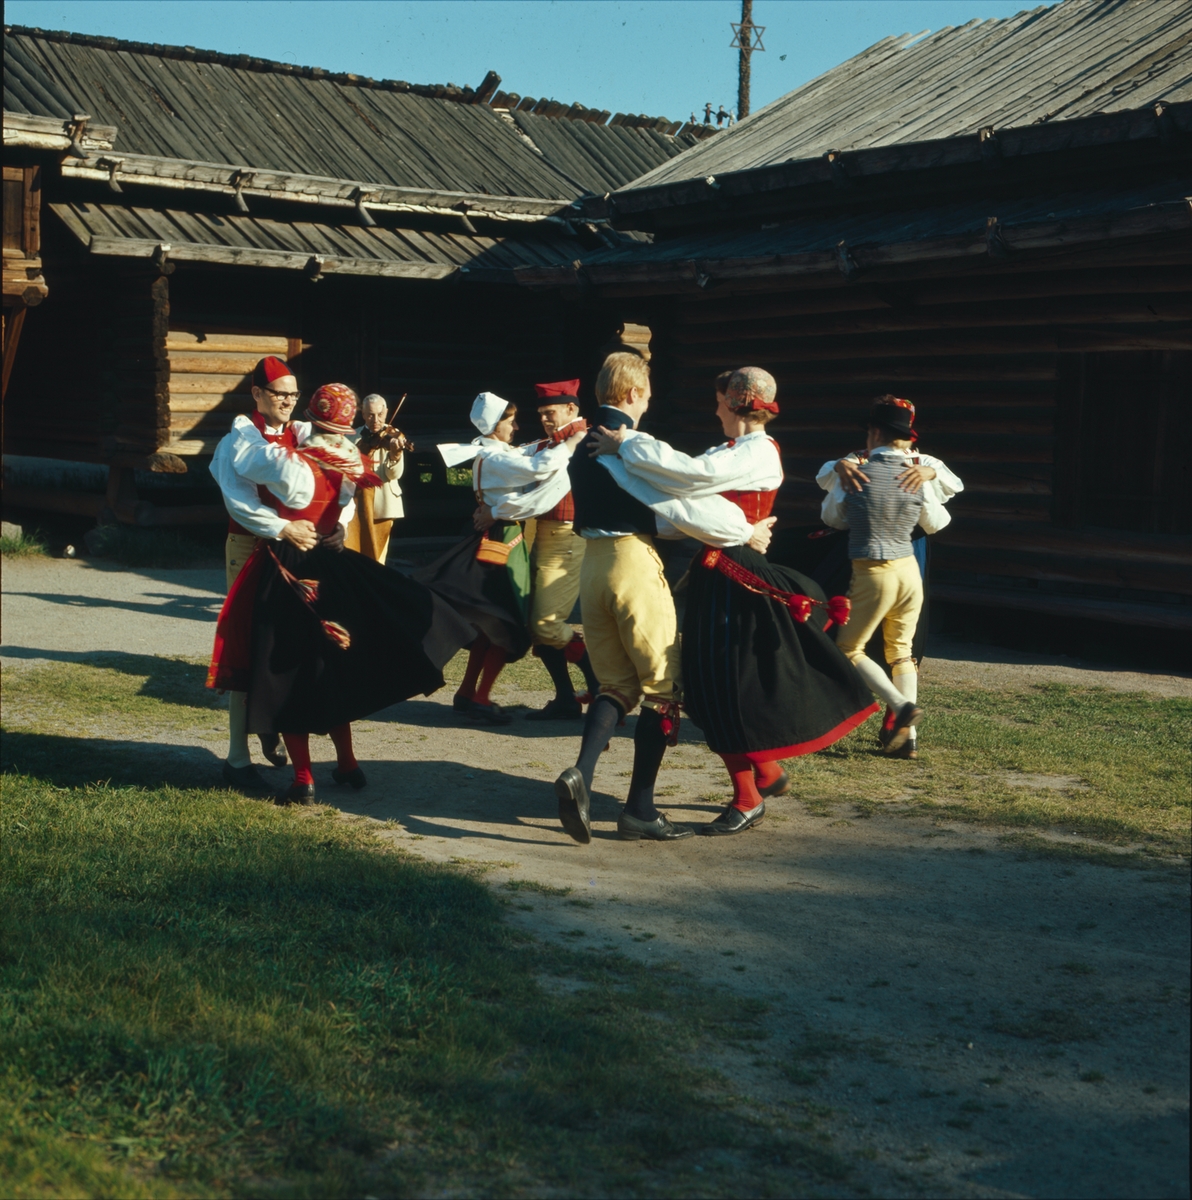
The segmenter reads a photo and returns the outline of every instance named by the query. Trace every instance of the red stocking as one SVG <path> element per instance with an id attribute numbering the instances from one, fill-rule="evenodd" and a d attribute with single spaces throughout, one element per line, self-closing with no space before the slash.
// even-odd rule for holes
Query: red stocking
<path id="1" fill-rule="evenodd" d="M 351 726 L 349 722 L 330 729 L 329 735 L 336 750 L 338 771 L 345 772 L 355 770 L 358 764 L 353 752 Z"/>
<path id="2" fill-rule="evenodd" d="M 775 760 L 754 764 L 757 786 L 762 788 L 771 786 L 779 780 L 783 773 L 783 769 L 780 762 Z"/>
<path id="3" fill-rule="evenodd" d="M 487 651 L 491 648 L 491 643 L 486 635 L 480 633 L 470 648 L 469 657 L 464 676 L 456 695 L 467 700 L 474 700 L 478 681 Z"/>
<path id="4" fill-rule="evenodd" d="M 311 761 L 309 745 L 309 734 L 305 733 L 296 734 L 283 732 L 282 736 L 294 770 L 294 785 L 312 785 L 314 782 L 311 770 Z"/>
<path id="5" fill-rule="evenodd" d="M 494 645 L 489 644 L 485 655 L 478 685 L 475 690 L 473 698 L 475 703 L 486 705 L 491 703 L 490 692 L 506 662 L 506 654 L 504 650 Z"/>
<path id="6" fill-rule="evenodd" d="M 733 787 L 733 798 L 732 805 L 742 811 L 749 811 L 761 804 L 763 799 L 758 792 L 754 774 L 754 767 L 747 754 L 721 754 L 729 773 Z"/>

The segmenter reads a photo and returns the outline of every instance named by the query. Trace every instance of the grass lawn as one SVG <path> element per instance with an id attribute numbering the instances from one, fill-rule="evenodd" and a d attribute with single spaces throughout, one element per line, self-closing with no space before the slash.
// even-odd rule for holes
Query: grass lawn
<path id="1" fill-rule="evenodd" d="M 574 1195 L 816 1194 L 846 1176 L 850 1164 L 824 1147 L 834 1118 L 831 1110 L 737 1111 L 730 1085 L 700 1067 L 705 1047 L 740 1036 L 731 1001 L 615 955 L 552 948 L 520 938 L 502 920 L 504 900 L 467 873 L 402 855 L 359 822 L 326 810 L 284 810 L 211 791 L 129 777 L 118 741 L 97 752 L 96 727 L 109 738 L 222 723 L 198 662 L 109 654 L 93 661 L 4 671 L 3 803 L 0 807 L 0 1174 L 7 1194 L 29 1196 L 553 1194 Z M 1190 702 L 1047 685 L 1016 693 L 927 687 L 923 754 L 918 763 L 890 763 L 872 754 L 872 729 L 792 765 L 796 796 L 816 812 L 846 803 L 860 816 L 887 806 L 1021 829 L 1058 828 L 1163 854 L 1188 853 Z M 540 664 L 525 661 L 509 671 L 507 701 L 544 685 Z"/>

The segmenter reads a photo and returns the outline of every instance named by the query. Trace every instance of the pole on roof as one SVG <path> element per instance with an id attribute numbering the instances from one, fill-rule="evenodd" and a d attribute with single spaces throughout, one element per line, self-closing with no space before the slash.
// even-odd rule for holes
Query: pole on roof
<path id="1" fill-rule="evenodd" d="M 765 50 L 761 36 L 766 28 L 754 25 L 752 21 L 752 0 L 742 0 L 741 9 L 741 22 L 731 24 L 735 36 L 730 46 L 739 50 L 739 77 L 737 115 L 737 120 L 744 119 L 750 112 L 751 55 L 756 50 Z"/>

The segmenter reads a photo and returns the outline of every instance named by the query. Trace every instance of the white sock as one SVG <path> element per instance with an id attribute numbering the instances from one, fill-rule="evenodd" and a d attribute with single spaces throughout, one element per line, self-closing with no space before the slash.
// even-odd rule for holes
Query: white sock
<path id="1" fill-rule="evenodd" d="M 918 693 L 918 673 L 913 663 L 904 663 L 893 668 L 893 674 L 894 682 L 910 702 L 917 703 Z M 917 740 L 917 730 L 912 725 L 909 740 L 914 744 Z"/>
<path id="2" fill-rule="evenodd" d="M 898 711 L 907 702 L 907 698 L 899 688 L 893 683 L 880 666 L 866 655 L 862 654 L 851 661 L 866 684 L 876 696 Z"/>
<path id="3" fill-rule="evenodd" d="M 227 762 L 232 768 L 242 768 L 251 765 L 251 757 L 248 746 L 247 723 L 247 696 L 246 692 L 229 691 L 229 743 Z"/>

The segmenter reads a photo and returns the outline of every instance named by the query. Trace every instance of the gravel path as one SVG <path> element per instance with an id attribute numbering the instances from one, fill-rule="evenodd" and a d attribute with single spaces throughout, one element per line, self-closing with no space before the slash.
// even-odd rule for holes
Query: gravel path
<path id="1" fill-rule="evenodd" d="M 315 739 L 320 799 L 379 824 L 381 835 L 428 859 L 460 862 L 481 872 L 511 902 L 509 919 L 529 932 L 573 946 L 611 947 L 663 971 L 681 969 L 730 993 L 738 1026 L 758 1041 L 726 1045 L 710 1058 L 756 1108 L 796 1117 L 809 1104 L 831 1109 L 832 1147 L 857 1164 L 835 1194 L 934 1196 L 1172 1197 L 1188 1195 L 1188 904 L 1185 878 L 1169 870 L 1114 870 L 1089 863 L 1017 858 L 987 829 L 889 813 L 861 820 L 849 805 L 828 816 L 811 816 L 794 798 L 776 800 L 760 828 L 734 840 L 693 839 L 671 846 L 620 843 L 615 837 L 616 803 L 632 760 L 631 725 L 616 736 L 598 771 L 594 843 L 582 848 L 563 835 L 554 818 L 550 781 L 574 757 L 577 726 L 516 723 L 505 731 L 461 727 L 443 693 L 394 708 L 357 727 L 357 745 L 369 773 L 369 788 L 356 794 L 329 785 L 330 742 Z M 6 666 L 105 651 L 205 656 L 222 593 L 222 571 L 124 571 L 87 563 L 37 560 L 4 564 L 3 657 Z M 1011 686 L 1052 680 L 1189 696 L 1188 677 L 1114 671 L 1079 662 L 953 644 L 935 646 L 925 674 L 941 682 Z M 224 742 L 218 719 L 181 734 L 109 728 L 79 729 L 79 736 L 121 742 L 130 756 L 158 764 L 163 778 L 214 779 Z M 683 744 L 668 756 L 659 786 L 672 817 L 704 822 L 719 808 L 724 771 L 687 724 Z"/>

